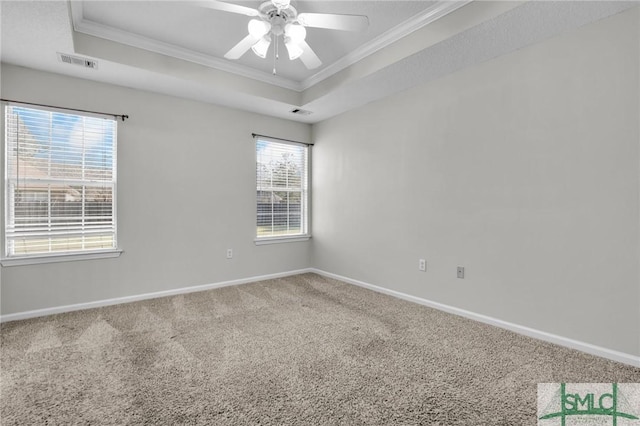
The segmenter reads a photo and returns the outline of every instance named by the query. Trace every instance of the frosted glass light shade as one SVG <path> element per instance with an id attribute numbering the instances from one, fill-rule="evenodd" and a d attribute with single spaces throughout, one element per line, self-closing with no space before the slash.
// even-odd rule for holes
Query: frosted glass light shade
<path id="1" fill-rule="evenodd" d="M 252 49 L 254 53 L 258 56 L 262 58 L 265 58 L 267 54 L 271 42 L 271 38 L 268 36 L 264 36 L 256 43 L 252 46 Z"/>
<path id="2" fill-rule="evenodd" d="M 301 56 L 304 51 L 298 44 L 294 42 L 289 38 L 287 37 L 285 40 L 285 45 L 287 49 L 289 56 L 289 60 L 294 60 Z"/>
<path id="3" fill-rule="evenodd" d="M 297 24 L 287 24 L 285 27 L 285 35 L 290 38 L 292 42 L 296 43 L 300 43 L 300 42 L 305 40 L 306 36 L 306 30 L 304 26 Z"/>
<path id="4" fill-rule="evenodd" d="M 260 20 L 256 19 L 251 19 L 248 24 L 248 33 L 257 39 L 265 36 L 269 32 L 271 28 L 271 24 L 265 21 Z"/>

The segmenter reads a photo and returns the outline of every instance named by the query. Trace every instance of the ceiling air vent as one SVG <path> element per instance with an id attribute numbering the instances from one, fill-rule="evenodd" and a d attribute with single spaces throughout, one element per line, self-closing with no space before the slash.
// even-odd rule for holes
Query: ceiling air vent
<path id="1" fill-rule="evenodd" d="M 313 113 L 310 111 L 297 108 L 296 108 L 290 111 L 290 112 L 294 114 L 301 115 L 310 115 Z"/>
<path id="2" fill-rule="evenodd" d="M 70 55 L 61 53 L 58 52 L 58 57 L 60 61 L 66 63 L 74 65 L 82 66 L 87 68 L 96 69 L 98 68 L 98 62 L 90 59 Z"/>

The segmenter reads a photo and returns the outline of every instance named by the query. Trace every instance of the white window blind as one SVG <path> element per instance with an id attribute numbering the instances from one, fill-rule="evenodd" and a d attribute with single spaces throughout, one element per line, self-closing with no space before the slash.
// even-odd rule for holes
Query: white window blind
<path id="1" fill-rule="evenodd" d="M 116 249 L 116 120 L 99 117 L 71 114 L 49 110 L 30 108 L 18 105 L 6 105 L 5 110 L 5 177 L 5 257 L 11 257 L 61 253 L 80 253 Z"/>
<path id="2" fill-rule="evenodd" d="M 306 236 L 308 232 L 308 175 L 309 149 L 308 145 L 291 142 L 276 141 L 256 135 L 257 217 L 257 239 L 264 239 L 279 237 L 293 237 Z"/>

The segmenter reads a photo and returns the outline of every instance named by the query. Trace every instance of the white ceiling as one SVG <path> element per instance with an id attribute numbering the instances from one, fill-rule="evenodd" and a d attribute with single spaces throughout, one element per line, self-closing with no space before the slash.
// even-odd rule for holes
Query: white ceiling
<path id="1" fill-rule="evenodd" d="M 1 1 L 1 58 L 3 62 L 197 100 L 304 122 L 317 122 L 356 107 L 506 53 L 634 6 L 635 2 L 579 2 L 437 1 L 301 1 L 291 3 L 301 12 L 363 14 L 369 17 L 370 25 L 367 31 L 358 33 L 310 28 L 306 39 L 324 63 L 319 69 L 307 70 L 298 60 L 290 61 L 285 53 L 276 63 L 277 75 L 272 76 L 273 56 L 261 60 L 250 51 L 237 61 L 223 59 L 223 54 L 246 35 L 249 17 L 201 7 L 190 1 L 54 1 Z M 63 63 L 57 57 L 58 52 L 97 60 L 98 69 L 89 69 Z M 295 107 L 309 110 L 313 114 L 306 116 L 290 114 Z M 245 6 L 257 8 L 259 1 L 232 1 Z"/>
<path id="2" fill-rule="evenodd" d="M 78 31 L 132 44 L 138 47 L 149 46 L 161 51 L 167 44 L 173 49 L 181 49 L 183 54 L 204 55 L 210 63 L 215 59 L 223 61 L 236 72 L 251 69 L 264 74 L 263 79 L 272 76 L 274 44 L 272 44 L 265 60 L 248 51 L 239 61 L 228 61 L 223 58 L 224 54 L 248 34 L 247 25 L 251 17 L 243 15 L 205 8 L 196 2 L 150 1 L 88 1 L 71 3 L 75 27 Z M 290 61 L 285 53 L 280 56 L 276 64 L 277 74 L 289 80 L 299 83 L 351 52 L 359 48 L 393 28 L 435 6 L 437 2 L 429 1 L 386 1 L 365 2 L 343 1 L 295 1 L 291 3 L 299 12 L 331 13 L 368 16 L 370 25 L 366 31 L 356 32 L 308 28 L 306 40 L 323 62 L 321 69 L 307 70 L 300 60 Z M 260 1 L 229 1 L 246 7 L 257 8 Z M 280 44 L 282 53 L 285 48 Z"/>

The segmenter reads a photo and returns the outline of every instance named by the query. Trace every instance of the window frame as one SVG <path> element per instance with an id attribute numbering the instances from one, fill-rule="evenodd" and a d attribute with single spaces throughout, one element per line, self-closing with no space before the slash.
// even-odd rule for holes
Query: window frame
<path id="1" fill-rule="evenodd" d="M 308 241 L 311 237 L 311 178 L 312 146 L 313 144 L 271 137 L 257 134 L 253 134 L 254 150 L 254 161 L 256 172 L 254 183 L 255 196 L 254 211 L 254 241 L 255 245 L 261 245 Z M 257 224 L 258 214 L 258 173 L 257 169 L 258 161 L 258 152 L 257 145 L 259 141 L 270 143 L 299 146 L 303 147 L 306 152 L 306 170 L 303 179 L 301 211 L 301 220 L 303 223 L 303 232 L 297 234 L 287 235 L 263 236 L 258 236 Z"/>
<path id="2" fill-rule="evenodd" d="M 117 205 L 117 138 L 118 134 L 117 120 L 114 120 L 116 126 L 113 133 L 113 151 L 112 156 L 113 166 L 112 177 L 108 184 L 112 186 L 112 215 L 114 247 L 105 249 L 83 249 L 70 251 L 46 252 L 27 254 L 9 254 L 9 243 L 7 239 L 7 228 L 10 224 L 9 212 L 15 200 L 9 201 L 11 180 L 9 173 L 9 166 L 10 156 L 8 152 L 8 131 L 7 114 L 10 107 L 28 108 L 39 111 L 59 113 L 91 118 L 112 118 L 106 115 L 71 111 L 62 108 L 38 106 L 11 101 L 12 102 L 2 102 L 2 107 L 0 113 L 0 128 L 2 128 L 2 147 L 0 151 L 3 172 L 2 177 L 3 181 L 0 190 L 0 195 L 3 205 L 4 220 L 0 226 L 0 238 L 2 242 L 2 251 L 0 259 L 0 266 L 16 266 L 46 263 L 97 259 L 118 257 L 124 251 L 118 246 Z"/>

